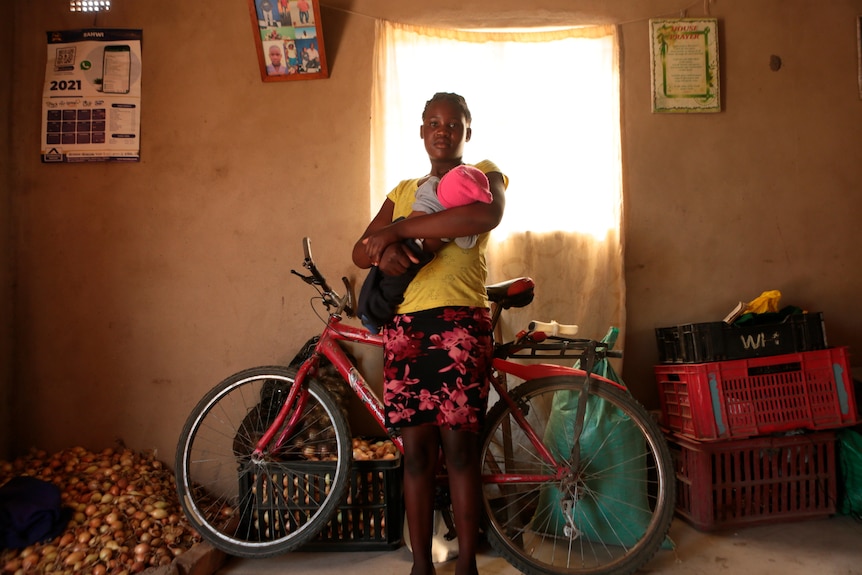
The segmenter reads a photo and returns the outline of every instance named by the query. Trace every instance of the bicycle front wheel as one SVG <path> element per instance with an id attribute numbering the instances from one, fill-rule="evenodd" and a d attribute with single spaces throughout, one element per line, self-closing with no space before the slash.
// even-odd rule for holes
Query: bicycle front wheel
<path id="1" fill-rule="evenodd" d="M 584 376 L 560 376 L 527 381 L 510 392 L 521 413 L 537 436 L 537 442 L 547 448 L 559 464 L 554 467 L 542 459 L 540 446 L 533 442 L 502 399 L 489 411 L 483 445 L 483 498 L 488 521 L 487 532 L 490 545 L 518 569 L 530 575 L 547 574 L 625 575 L 633 572 L 650 560 L 666 539 L 674 511 L 675 484 L 673 465 L 664 435 L 647 411 L 628 392 L 598 381 L 586 400 L 583 393 Z M 580 400 L 587 402 L 577 461 L 573 459 L 574 414 Z"/>
<path id="2" fill-rule="evenodd" d="M 299 424 L 279 449 L 266 451 L 260 456 L 252 456 L 258 440 L 273 423 L 295 381 L 296 369 L 276 366 L 249 369 L 227 378 L 201 399 L 188 418 L 182 431 L 176 454 L 175 471 L 179 500 L 189 521 L 209 543 L 229 554 L 243 557 L 262 558 L 294 550 L 315 537 L 334 514 L 345 493 L 351 456 L 351 437 L 343 406 L 321 383 L 313 379 L 307 381 L 308 395 Z"/>

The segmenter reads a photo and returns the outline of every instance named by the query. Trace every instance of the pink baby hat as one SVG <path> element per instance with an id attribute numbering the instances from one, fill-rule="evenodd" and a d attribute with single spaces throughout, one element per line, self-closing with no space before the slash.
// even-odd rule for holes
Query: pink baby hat
<path id="1" fill-rule="evenodd" d="M 479 201 L 491 204 L 492 198 L 489 188 L 489 182 L 486 176 L 481 170 L 469 165 L 460 165 L 447 172 L 441 179 L 437 188 L 437 197 L 443 207 L 447 209 Z"/>

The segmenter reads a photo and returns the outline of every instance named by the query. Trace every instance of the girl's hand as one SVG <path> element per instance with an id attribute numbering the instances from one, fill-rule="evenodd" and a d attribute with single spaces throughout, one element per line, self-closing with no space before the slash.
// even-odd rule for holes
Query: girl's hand
<path id="1" fill-rule="evenodd" d="M 378 264 L 379 269 L 386 275 L 393 276 L 401 275 L 405 273 L 412 263 L 418 263 L 416 257 L 400 242 L 396 242 L 391 244 L 384 249 L 382 256 Z"/>
<path id="2" fill-rule="evenodd" d="M 373 265 L 379 265 L 385 249 L 390 245 L 398 242 L 400 238 L 389 225 L 369 234 L 367 237 L 362 240 L 366 254 Z"/>
<path id="3" fill-rule="evenodd" d="M 372 262 L 366 252 L 366 247 L 364 241 L 366 237 L 372 235 L 375 231 L 380 230 L 391 224 L 394 207 L 394 203 L 387 198 L 382 205 L 376 216 L 372 220 L 367 227 L 362 237 L 355 243 L 353 248 L 352 257 L 354 264 L 363 269 L 371 267 L 372 263 L 377 263 L 377 260 Z"/>

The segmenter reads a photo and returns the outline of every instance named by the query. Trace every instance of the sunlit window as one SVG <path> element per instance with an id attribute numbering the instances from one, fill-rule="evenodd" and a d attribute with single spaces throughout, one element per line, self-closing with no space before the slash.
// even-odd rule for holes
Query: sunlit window
<path id="1" fill-rule="evenodd" d="M 70 0 L 70 12 L 89 12 L 106 11 L 110 10 L 111 0 Z"/>
<path id="2" fill-rule="evenodd" d="M 437 91 L 457 92 L 465 97 L 472 112 L 473 137 L 465 149 L 464 161 L 473 163 L 490 158 L 510 177 L 503 222 L 491 232 L 486 255 L 489 283 L 529 274 L 536 281 L 538 298 L 526 308 L 508 310 L 501 323 L 502 338 L 511 337 L 534 319 L 549 319 L 578 324 L 585 337 L 603 337 L 609 325 L 621 328 L 621 341 L 625 340 L 625 281 L 623 259 L 621 136 L 617 31 L 615 25 L 540 31 L 467 31 L 431 29 L 384 21 L 377 21 L 371 121 L 371 212 L 375 214 L 385 196 L 401 179 L 421 177 L 430 166 L 420 138 L 421 113 L 426 101 Z"/>
<path id="3" fill-rule="evenodd" d="M 466 147 L 465 162 L 493 159 L 510 178 L 505 219 L 492 236 L 500 239 L 519 232 L 580 232 L 601 239 L 620 222 L 621 176 L 619 97 L 616 45 L 614 29 L 494 33 L 439 31 L 403 27 L 385 23 L 386 44 L 378 43 L 378 86 L 374 101 L 383 116 L 374 118 L 372 130 L 381 130 L 373 147 L 381 157 L 374 157 L 373 170 L 383 170 L 372 193 L 373 210 L 400 179 L 422 175 L 429 167 L 419 137 L 420 114 L 427 99 L 436 91 L 458 92 L 466 98 L 473 115 L 473 137 Z"/>

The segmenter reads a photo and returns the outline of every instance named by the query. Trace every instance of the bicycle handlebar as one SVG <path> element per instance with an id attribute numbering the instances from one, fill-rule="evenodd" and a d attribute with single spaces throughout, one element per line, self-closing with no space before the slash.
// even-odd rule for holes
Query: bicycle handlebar
<path id="1" fill-rule="evenodd" d="M 353 290 L 350 281 L 346 276 L 342 278 L 345 288 L 346 295 L 342 297 L 330 287 L 326 279 L 316 266 L 312 256 L 310 238 L 303 237 L 303 248 L 304 256 L 303 267 L 310 272 L 309 277 L 291 269 L 291 273 L 297 276 L 310 285 L 318 287 L 324 304 L 327 309 L 336 308 L 334 312 L 330 311 L 333 315 L 347 314 L 350 318 L 354 315 L 353 306 Z"/>
<path id="2" fill-rule="evenodd" d="M 304 261 L 303 266 L 311 272 L 311 281 L 305 280 L 310 284 L 319 286 L 326 292 L 330 292 L 331 290 L 325 278 L 317 268 L 313 260 L 311 251 L 310 238 L 304 236 L 303 241 Z"/>

